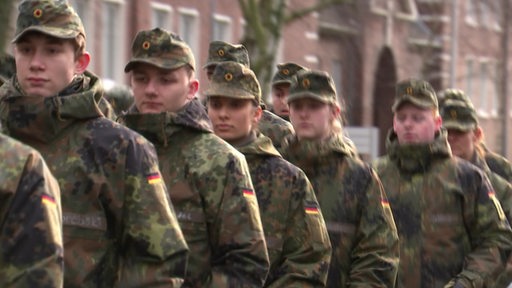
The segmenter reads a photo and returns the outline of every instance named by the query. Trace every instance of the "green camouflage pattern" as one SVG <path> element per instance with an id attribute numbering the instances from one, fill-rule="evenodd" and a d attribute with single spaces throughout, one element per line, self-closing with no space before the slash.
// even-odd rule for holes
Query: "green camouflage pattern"
<path id="1" fill-rule="evenodd" d="M 468 162 L 456 157 L 452 157 L 445 130 L 441 130 L 432 143 L 399 145 L 396 134 L 391 130 L 388 136 L 387 148 L 389 154 L 376 160 L 374 166 L 388 195 L 400 238 L 400 264 L 397 287 L 455 287 L 480 287 L 490 287 L 504 267 L 510 251 L 512 232 L 499 202 L 496 197 L 489 180 L 482 171 Z"/>
<path id="2" fill-rule="evenodd" d="M 492 172 L 497 174 L 506 180 L 510 183 L 512 183 L 512 164 L 504 157 L 496 153 L 489 150 L 484 143 L 479 143 L 479 147 L 484 151 L 484 156 L 486 163 Z"/>
<path id="3" fill-rule="evenodd" d="M 287 98 L 288 103 L 298 99 L 307 98 L 311 98 L 327 104 L 337 103 L 337 99 L 335 85 L 333 79 L 327 72 L 311 70 L 301 70 L 296 73 L 295 81 L 290 85 L 289 94 Z"/>
<path id="4" fill-rule="evenodd" d="M 209 43 L 208 53 L 208 57 L 205 64 L 202 68 L 207 68 L 213 66 L 215 66 L 223 62 L 235 62 L 243 65 L 250 68 L 250 61 L 248 53 L 246 47 L 240 44 L 232 44 L 227 42 L 221 41 L 216 40 Z"/>
<path id="5" fill-rule="evenodd" d="M 352 151 L 348 149 L 342 134 L 335 134 L 323 142 L 299 140 L 295 137 L 287 138 L 283 146 L 283 157 L 292 163 L 303 169 L 313 186 L 326 223 L 333 251 L 328 277 L 327 287 L 394 287 L 397 274 L 399 258 L 399 241 L 391 210 L 390 210 L 385 193 L 378 177 L 372 169 L 358 158 L 351 156 Z"/>
<path id="6" fill-rule="evenodd" d="M 261 91 L 259 83 L 256 76 L 252 70 L 248 67 L 235 62 L 221 62 L 215 66 L 208 88 L 204 91 L 204 95 L 208 97 L 217 96 L 221 96 L 236 99 L 249 99 L 253 100 L 258 104 L 261 102 Z"/>
<path id="7" fill-rule="evenodd" d="M 285 120 L 271 112 L 267 110 L 262 110 L 262 116 L 258 124 L 258 129 L 261 133 L 270 138 L 273 144 L 276 149 L 280 150 L 282 143 L 286 138 L 295 133 L 294 129 L 291 123 Z"/>
<path id="8" fill-rule="evenodd" d="M 469 99 L 462 90 L 454 89 L 445 89 L 441 94 L 439 103 L 440 113 L 443 120 L 443 126 L 447 129 L 455 129 L 461 131 L 471 131 L 478 127 L 478 119 L 476 111 Z"/>
<path id="9" fill-rule="evenodd" d="M 296 72 L 308 69 L 304 67 L 295 63 L 289 62 L 286 63 L 281 63 L 277 65 L 277 70 L 273 76 L 272 79 L 272 86 L 276 85 L 285 84 L 289 84 L 289 85 L 294 81 L 293 77 L 298 73 Z"/>
<path id="10" fill-rule="evenodd" d="M 392 108 L 393 113 L 405 102 L 409 102 L 419 107 L 428 108 L 438 108 L 438 102 L 436 94 L 431 84 L 426 81 L 422 80 L 414 79 L 407 79 L 397 83 L 395 89 L 395 99 Z"/>
<path id="11" fill-rule="evenodd" d="M 72 6 L 65 0 L 23 0 L 18 7 L 18 14 L 15 35 L 12 42 L 14 43 L 20 40 L 27 32 L 34 31 L 42 33 L 54 37 L 62 39 L 72 39 L 81 34 L 85 37 L 85 30 L 81 20 L 77 13 L 73 10 Z"/>
<path id="12" fill-rule="evenodd" d="M 183 41 L 179 35 L 173 33 L 160 28 L 155 28 L 151 30 L 142 30 L 137 33 L 132 43 L 131 56 L 132 57 L 125 67 L 124 71 L 127 72 L 131 71 L 137 63 L 146 63 L 163 69 L 172 70 L 188 65 L 193 69 L 195 69 L 195 59 L 192 51 L 188 44 Z"/>
<path id="13" fill-rule="evenodd" d="M 135 286 L 168 287 L 178 287 L 182 284 L 186 269 L 188 249 L 159 171 L 156 153 L 152 144 L 140 135 L 127 128 L 104 117 L 98 105 L 103 93 L 99 81 L 96 77 L 91 76 L 90 80 L 73 83 L 58 96 L 48 97 L 32 97 L 23 95 L 17 85 L 3 85 L 0 89 L 0 117 L 5 131 L 15 138 L 37 149 L 45 158 L 51 171 L 58 181 L 61 191 L 65 256 L 64 287 L 131 287 Z"/>
<path id="14" fill-rule="evenodd" d="M 134 106 L 128 113 L 118 119 L 128 127 L 142 134 L 156 146 L 161 170 L 190 250 L 187 273 L 184 287 L 262 287 L 269 268 L 268 256 L 258 206 L 246 161 L 243 155 L 213 133 L 211 123 L 203 106 L 198 99 L 194 99 L 175 113 L 167 112 L 156 114 L 139 114 Z"/>
<path id="15" fill-rule="evenodd" d="M 7 136 L 0 134 L 0 156 L 2 160 L 0 167 L 0 196 L 2 200 L 0 206 L 0 287 L 62 287 L 63 281 L 63 252 L 62 229 L 62 214 L 60 200 L 60 190 L 57 182 L 50 172 L 40 154 L 33 149 Z"/>
<path id="16" fill-rule="evenodd" d="M 110 88 L 105 90 L 103 97 L 111 106 L 115 115 L 120 115 L 125 112 L 131 107 L 134 102 L 133 92 L 130 87 L 126 86 L 126 85 L 114 83 Z M 108 117 L 111 119 L 113 118 Z"/>
<path id="17" fill-rule="evenodd" d="M 1 56 L 0 57 L 0 86 L 4 83 L 6 82 L 16 74 L 16 68 L 15 61 L 13 56 L 9 54 L 5 54 Z"/>
<path id="18" fill-rule="evenodd" d="M 325 287 L 331 255 L 331 246 L 320 208 L 312 187 L 304 172 L 281 157 L 269 138 L 261 134 L 253 136 L 250 143 L 236 148 L 244 154 L 248 163 L 259 206 L 270 262 L 270 269 L 264 287 Z"/>

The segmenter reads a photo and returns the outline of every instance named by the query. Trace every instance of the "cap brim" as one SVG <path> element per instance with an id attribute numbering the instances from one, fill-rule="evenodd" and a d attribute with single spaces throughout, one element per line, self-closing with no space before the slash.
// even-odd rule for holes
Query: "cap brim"
<path id="1" fill-rule="evenodd" d="M 76 37 L 80 34 L 83 34 L 78 31 L 74 31 L 69 29 L 65 29 L 54 27 L 32 26 L 27 28 L 17 35 L 16 35 L 12 41 L 12 43 L 16 43 L 17 42 L 25 35 L 30 32 L 39 32 L 56 38 L 63 39 L 72 39 Z"/>
<path id="2" fill-rule="evenodd" d="M 274 86 L 286 84 L 291 85 L 292 81 L 290 80 L 277 80 L 273 82 L 272 81 L 271 85 Z"/>
<path id="3" fill-rule="evenodd" d="M 442 126 L 447 129 L 452 129 L 466 132 L 471 131 L 477 126 L 473 123 L 462 123 L 457 121 L 449 120 L 447 121 L 443 121 L 443 122 Z"/>
<path id="4" fill-rule="evenodd" d="M 124 69 L 125 73 L 126 73 L 134 69 L 137 64 L 148 64 L 162 69 L 171 70 L 179 68 L 183 66 L 188 65 L 188 63 L 180 62 L 162 63 L 162 59 L 152 58 L 134 58 L 128 62 Z"/>
<path id="5" fill-rule="evenodd" d="M 327 99 L 316 94 L 315 94 L 308 92 L 303 92 L 301 93 L 296 93 L 288 95 L 287 100 L 287 102 L 288 104 L 296 100 L 309 98 L 326 104 L 330 103 L 331 102 Z"/>
<path id="6" fill-rule="evenodd" d="M 244 99 L 257 100 L 257 97 L 246 91 L 241 89 L 232 88 L 228 89 L 219 88 L 215 87 L 209 87 L 204 93 L 205 96 L 210 97 L 223 97 L 237 99 Z"/>
<path id="7" fill-rule="evenodd" d="M 399 100 L 394 103 L 392 107 L 392 111 L 395 112 L 402 105 L 406 103 L 410 103 L 418 107 L 426 109 L 429 108 L 433 108 L 437 106 L 435 104 L 423 101 L 409 95 L 403 95 Z"/>

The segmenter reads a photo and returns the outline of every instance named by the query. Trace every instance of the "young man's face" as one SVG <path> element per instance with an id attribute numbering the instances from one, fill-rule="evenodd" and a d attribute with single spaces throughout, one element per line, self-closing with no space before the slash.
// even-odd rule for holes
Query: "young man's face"
<path id="1" fill-rule="evenodd" d="M 294 100 L 290 104 L 290 120 L 297 136 L 300 139 L 320 140 L 324 139 L 330 135 L 333 121 L 336 116 L 336 113 L 331 106 L 322 102 L 308 98 Z"/>
<path id="2" fill-rule="evenodd" d="M 14 54 L 16 65 L 16 73 L 20 86 L 24 93 L 30 96 L 36 96 L 47 97 L 56 95 L 70 84 L 76 74 L 81 74 L 86 68 L 90 59 L 88 53 L 75 57 L 75 47 L 71 40 L 60 39 L 45 35 L 41 33 L 34 32 L 24 36 L 14 45 Z"/>
<path id="3" fill-rule="evenodd" d="M 475 144 L 476 144 L 478 140 L 476 135 L 475 130 L 465 131 L 454 129 L 447 129 L 448 135 L 448 139 L 453 155 L 457 156 L 466 160 L 470 161 L 473 155 L 476 148 Z"/>
<path id="4" fill-rule="evenodd" d="M 442 122 L 441 117 L 435 113 L 432 109 L 427 109 L 418 107 L 410 103 L 406 103 L 401 105 L 394 115 L 393 120 L 393 127 L 400 144 L 410 144 L 429 143 L 434 141 L 436 132 L 440 129 Z"/>
<path id="5" fill-rule="evenodd" d="M 211 120 L 215 134 L 230 143 L 234 143 L 247 137 L 256 125 L 260 118 L 262 113 L 260 107 L 254 104 L 253 100 L 247 99 L 236 99 L 218 96 L 208 98 L 208 115 Z"/>
<path id="6" fill-rule="evenodd" d="M 175 112 L 180 109 L 193 98 L 198 89 L 199 82 L 192 78 L 189 71 L 185 66 L 172 70 L 161 69 L 153 65 L 143 63 L 139 63 L 134 67 L 131 77 L 131 85 L 134 95 L 134 101 L 137 108 L 141 113 L 150 113 Z"/>
<path id="7" fill-rule="evenodd" d="M 279 85 L 274 85 L 272 88 L 272 101 L 273 109 L 275 114 L 281 117 L 289 117 L 289 107 L 287 101 L 287 97 L 289 93 L 289 89 L 290 85 L 288 84 L 277 84 Z"/>

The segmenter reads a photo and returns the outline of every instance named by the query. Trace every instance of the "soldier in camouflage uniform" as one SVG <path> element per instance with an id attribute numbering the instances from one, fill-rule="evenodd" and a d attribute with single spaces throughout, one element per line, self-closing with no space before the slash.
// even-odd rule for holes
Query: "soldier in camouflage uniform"
<path id="1" fill-rule="evenodd" d="M 98 78 L 91 74 L 83 74 L 91 58 L 85 50 L 85 33 L 80 18 L 65 0 L 33 0 L 20 3 L 15 37 L 13 41 L 17 72 L 16 77 L 1 88 L 0 95 L 0 116 L 5 129 L 10 135 L 35 148 L 44 156 L 51 171 L 60 184 L 62 207 L 65 266 L 64 287 L 141 287 L 152 286 L 179 287 L 183 281 L 186 265 L 188 250 L 161 177 L 154 148 L 145 138 L 129 129 L 104 117 L 97 105 L 102 96 L 102 90 Z"/>
<path id="2" fill-rule="evenodd" d="M 62 217 L 60 199 L 60 191 L 57 182 L 50 172 L 40 154 L 33 149 L 7 136 L 0 134 L 0 157 L 2 161 L 0 165 L 0 196 L 2 200 L 0 212 L 0 287 L 62 287 L 63 276 Z"/>
<path id="3" fill-rule="evenodd" d="M 302 70 L 306 70 L 307 68 L 292 62 L 282 63 L 277 65 L 277 70 L 273 76 L 271 85 L 272 91 L 272 111 L 277 115 L 287 121 L 289 121 L 289 108 L 287 100 L 289 93 L 289 89 L 293 79 L 297 72 Z"/>
<path id="4" fill-rule="evenodd" d="M 185 237 L 190 248 L 189 263 L 184 287 L 262 287 L 269 267 L 267 251 L 257 203 L 247 164 L 242 154 L 214 134 L 204 107 L 194 96 L 198 89 L 199 82 L 195 77 L 195 59 L 189 46 L 177 35 L 158 28 L 138 32 L 133 42 L 131 59 L 125 68 L 125 72 L 131 72 L 131 85 L 134 92 L 135 103 L 128 113 L 119 118 L 124 124 L 147 137 L 157 148 L 161 170 Z"/>
<path id="5" fill-rule="evenodd" d="M 296 74 L 296 80 L 292 82 L 288 99 L 290 107 L 290 118 L 296 132 L 296 136 L 287 138 L 283 146 L 283 157 L 303 169 L 313 186 L 326 223 L 333 251 L 328 277 L 327 287 L 394 287 L 398 269 L 399 249 L 397 232 L 385 193 L 377 176 L 370 167 L 353 154 L 343 135 L 342 128 L 338 123 L 340 110 L 332 78 L 326 72 L 305 70 Z"/>
<path id="6" fill-rule="evenodd" d="M 213 125 L 214 132 L 244 154 L 247 160 L 259 205 L 271 266 L 264 287 L 325 287 L 331 255 L 331 248 L 326 228 L 312 187 L 304 173 L 299 169 L 282 158 L 273 145 L 270 139 L 257 131 L 255 127 L 263 112 L 260 106 L 261 90 L 255 75 L 249 68 L 234 62 L 225 62 L 217 65 L 211 79 L 210 86 L 206 91 L 208 112 Z"/>
<path id="7" fill-rule="evenodd" d="M 484 158 L 485 152 L 479 146 L 483 136 L 482 130 L 478 123 L 476 111 L 471 102 L 463 91 L 455 89 L 446 89 L 440 98 L 440 113 L 443 120 L 443 127 L 447 129 L 448 139 L 453 155 L 457 156 L 470 162 L 484 171 L 491 183 L 501 204 L 509 223 L 512 221 L 512 185 L 506 180 L 497 174 L 491 171 Z M 501 275 L 495 286 L 496 288 L 508 286 L 512 281 L 512 259 L 508 260 L 506 272 Z"/>
<path id="8" fill-rule="evenodd" d="M 210 78 L 217 64 L 224 62 L 236 62 L 250 68 L 250 62 L 247 49 L 242 45 L 236 45 L 221 41 L 212 41 L 209 46 L 208 57 L 206 65 L 203 67 L 207 72 L 208 80 Z M 274 146 L 279 149 L 284 138 L 294 133 L 292 125 L 287 121 L 282 119 L 278 116 L 266 109 L 266 105 L 262 99 L 260 105 L 263 110 L 262 116 L 258 124 L 258 130 L 263 134 L 271 139 Z"/>
<path id="9" fill-rule="evenodd" d="M 387 144 L 388 155 L 378 159 L 374 164 L 388 196 L 400 237 L 400 267 L 398 275 L 398 287 L 469 288 L 490 287 L 495 278 L 503 269 L 509 255 L 512 238 L 511 230 L 505 215 L 488 179 L 482 171 L 466 161 L 456 157 L 452 157 L 445 130 L 441 129 L 442 121 L 438 111 L 438 103 L 435 92 L 429 83 L 422 80 L 409 79 L 397 83 L 395 100 L 392 110 L 394 112 L 393 127 L 390 131 Z"/>

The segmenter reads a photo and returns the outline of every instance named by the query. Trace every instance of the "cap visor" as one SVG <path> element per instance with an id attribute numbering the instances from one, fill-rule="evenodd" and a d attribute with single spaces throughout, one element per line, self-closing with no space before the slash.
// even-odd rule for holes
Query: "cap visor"
<path id="1" fill-rule="evenodd" d="M 187 63 L 179 62 L 174 62 L 170 63 L 170 62 L 163 63 L 162 59 L 146 58 L 135 58 L 131 60 L 127 64 L 124 69 L 125 73 L 126 73 L 134 69 L 137 64 L 148 64 L 162 69 L 171 70 L 179 68 L 183 66 L 187 65 Z"/>
<path id="2" fill-rule="evenodd" d="M 331 103 L 327 99 L 316 94 L 311 93 L 307 92 L 303 92 L 305 93 L 296 93 L 288 95 L 287 100 L 287 102 L 288 104 L 296 100 L 309 98 L 326 104 Z"/>
<path id="3" fill-rule="evenodd" d="M 33 26 L 27 28 L 17 35 L 15 37 L 12 41 L 12 43 L 16 43 L 17 42 L 25 35 L 30 32 L 39 32 L 47 35 L 50 36 L 61 39 L 72 39 L 79 35 L 81 33 L 80 32 L 67 29 L 52 27 Z"/>

